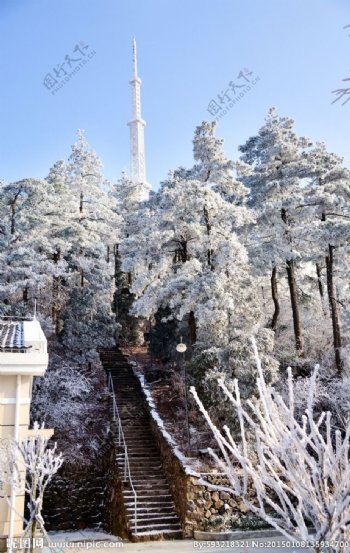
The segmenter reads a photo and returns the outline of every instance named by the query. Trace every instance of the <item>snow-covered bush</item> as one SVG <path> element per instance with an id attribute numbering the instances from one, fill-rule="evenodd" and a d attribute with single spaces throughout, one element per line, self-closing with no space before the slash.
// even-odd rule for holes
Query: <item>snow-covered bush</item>
<path id="1" fill-rule="evenodd" d="M 77 287 L 72 290 L 68 304 L 63 314 L 65 322 L 63 330 L 60 336 L 60 340 L 68 349 L 72 358 L 82 361 L 90 361 L 96 357 L 96 347 L 112 347 L 115 343 L 115 336 L 117 325 L 110 311 L 110 307 L 108 303 L 108 297 L 101 296 L 96 290 L 87 287 L 79 288 Z"/>
<path id="2" fill-rule="evenodd" d="M 348 423 L 344 433 L 332 429 L 331 414 L 324 412 L 319 416 L 314 413 L 314 406 L 318 366 L 311 377 L 306 411 L 300 422 L 295 415 L 295 389 L 291 370 L 288 371 L 288 398 L 286 402 L 273 387 L 266 384 L 255 342 L 252 340 L 258 373 L 257 383 L 258 397 L 257 401 L 248 401 L 249 412 L 242 404 L 237 379 L 234 383 L 234 394 L 229 390 L 221 379 L 219 383 L 239 421 L 241 437 L 240 442 L 235 440 L 229 428 L 225 425 L 222 433 L 213 422 L 193 387 L 191 391 L 214 435 L 221 452 L 220 456 L 211 450 L 209 451 L 229 480 L 231 493 L 241 498 L 247 508 L 278 530 L 289 539 L 305 540 L 312 544 L 315 551 L 327 550 L 339 552 L 348 549 L 346 545 L 350 538 L 350 424 Z M 247 432 L 254 434 L 256 458 L 248 452 Z M 253 487 L 255 491 L 255 500 L 248 492 Z"/>
<path id="3" fill-rule="evenodd" d="M 257 368 L 249 337 L 245 336 L 238 336 L 224 348 L 211 348 L 200 351 L 196 350 L 189 364 L 189 371 L 198 390 L 203 394 L 205 404 L 210 414 L 216 422 L 223 421 L 229 422 L 237 429 L 237 420 L 225 395 L 218 385 L 218 378 L 222 379 L 228 389 L 233 390 L 234 384 L 234 379 L 238 379 L 241 398 L 246 399 L 257 394 L 256 386 Z M 262 357 L 264 369 L 264 376 L 267 382 L 276 382 L 279 364 L 273 355 L 274 341 L 274 332 L 268 329 L 260 329 L 256 336 L 256 340 Z"/>
<path id="4" fill-rule="evenodd" d="M 60 346 L 56 346 L 50 354 L 50 362 L 49 367 L 44 377 L 35 378 L 31 411 L 31 420 L 42 420 L 48 428 L 55 428 L 55 437 L 65 457 L 67 464 L 87 465 L 96 461 L 100 450 L 106 442 L 108 431 L 108 425 L 105 420 L 108 414 L 107 392 L 101 380 L 103 371 L 97 359 L 91 361 L 91 369 L 87 369 L 85 365 L 80 366 L 69 357 Z"/>
<path id="5" fill-rule="evenodd" d="M 23 538 L 30 538 L 30 545 L 25 550 L 29 552 L 33 551 L 33 542 L 38 532 L 46 536 L 44 521 L 42 514 L 45 490 L 54 476 L 63 464 L 62 453 L 57 454 L 57 443 L 50 448 L 48 446 L 49 439 L 44 433 L 44 424 L 40 427 L 36 421 L 31 435 L 17 442 L 13 440 L 3 441 L 0 447 L 0 485 L 7 484 L 12 488 L 25 491 L 27 499 L 26 510 L 28 514 L 28 519 L 16 511 L 16 515 L 22 516 L 24 524 Z M 7 501 L 11 505 L 10 497 L 6 497 Z M 22 471 L 26 475 L 22 479 Z"/>
<path id="6" fill-rule="evenodd" d="M 329 378 L 329 375 L 325 375 L 324 370 L 319 370 L 319 377 L 315 383 L 314 404 L 314 411 L 319 415 L 324 411 L 328 411 L 332 413 L 332 427 L 339 429 L 344 432 L 350 420 L 350 377 L 338 378 Z M 301 420 L 302 416 L 306 409 L 312 381 L 312 376 L 305 378 L 299 378 L 294 381 L 295 411 L 297 417 Z M 287 392 L 282 380 L 278 386 L 282 396 L 286 401 Z"/>

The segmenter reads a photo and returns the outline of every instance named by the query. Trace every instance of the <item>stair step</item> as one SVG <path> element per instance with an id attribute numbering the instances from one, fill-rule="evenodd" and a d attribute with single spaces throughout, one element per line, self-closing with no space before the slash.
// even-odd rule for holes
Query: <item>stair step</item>
<path id="1" fill-rule="evenodd" d="M 146 486 L 146 485 L 139 486 L 137 487 L 134 485 L 133 487 L 137 496 L 142 495 L 149 494 L 147 495 L 165 494 L 169 494 L 169 489 L 167 486 L 163 485 Z M 129 491 L 133 492 L 131 487 L 129 488 L 124 488 L 123 493 Z"/>
<path id="2" fill-rule="evenodd" d="M 153 481 L 155 477 L 158 481 L 166 481 L 161 472 L 159 471 L 162 469 L 147 468 L 147 467 L 141 470 L 136 470 L 131 467 L 130 468 L 130 472 L 132 477 L 135 482 L 144 482 L 146 478 L 147 479 L 149 478 Z M 119 470 L 121 470 L 125 468 L 124 464 L 120 465 L 118 465 Z"/>
<path id="3" fill-rule="evenodd" d="M 167 509 L 169 508 L 174 509 L 174 505 L 173 501 L 164 502 L 154 501 L 147 501 L 143 500 L 141 501 L 137 501 L 137 511 L 144 509 L 151 509 L 149 508 L 156 509 Z M 134 510 L 134 502 L 128 501 L 125 502 L 126 509 L 131 511 Z"/>
<path id="4" fill-rule="evenodd" d="M 149 487 L 135 488 L 135 485 L 134 488 L 137 498 L 140 497 L 166 497 L 171 498 L 170 492 L 168 487 L 163 486 L 162 488 L 155 488 Z M 134 497 L 132 487 L 128 488 L 124 488 L 123 493 L 124 497 Z"/>
<path id="5" fill-rule="evenodd" d="M 157 470 L 161 470 L 161 460 L 159 455 L 155 455 L 149 456 L 144 453 L 136 454 L 132 453 L 131 455 L 128 451 L 128 456 L 129 466 L 135 468 L 154 468 Z M 125 461 L 125 458 L 124 454 L 117 454 L 116 460 L 120 465 L 124 465 Z"/>
<path id="6" fill-rule="evenodd" d="M 150 479 L 150 482 L 154 482 L 155 478 L 158 482 L 162 482 L 166 483 L 167 482 L 165 478 L 161 472 L 160 474 L 160 470 L 148 469 L 147 468 L 142 470 L 137 471 L 131 469 L 130 472 L 134 482 L 138 483 L 145 482 L 145 480 Z M 125 467 L 121 467 L 119 468 L 123 468 Z"/>
<path id="7" fill-rule="evenodd" d="M 135 474 L 135 478 L 133 478 L 133 483 L 134 487 L 137 486 L 145 485 L 147 487 L 155 484 L 164 486 L 168 486 L 168 483 L 166 479 L 161 475 L 159 477 L 159 474 L 155 475 L 155 478 L 150 478 L 150 480 L 146 480 L 142 478 L 142 474 L 138 474 L 134 473 Z"/>
<path id="8" fill-rule="evenodd" d="M 142 451 L 135 451 L 135 448 L 127 443 L 126 442 L 126 446 L 128 455 L 136 453 L 138 454 L 143 452 L 145 458 L 149 458 L 151 457 L 153 462 L 156 459 L 158 459 L 158 465 L 160 462 L 160 458 L 161 460 L 160 454 L 157 450 L 153 451 L 151 456 L 147 450 L 142 448 L 137 448 Z M 115 454 L 121 459 L 124 458 L 124 448 L 121 446 L 116 446 L 121 448 L 121 451 Z"/>
<path id="9" fill-rule="evenodd" d="M 155 462 L 158 461 L 158 463 L 160 459 L 159 455 L 147 455 L 147 452 L 129 452 L 128 450 L 128 456 L 129 460 L 147 459 L 147 458 Z"/>
<path id="10" fill-rule="evenodd" d="M 127 456 L 129 458 L 129 462 L 134 460 L 134 464 L 142 458 L 146 460 L 148 459 L 149 461 L 155 465 L 160 464 L 161 460 L 160 454 L 156 451 L 139 450 L 133 449 L 129 449 L 128 447 Z M 117 458 L 120 459 L 125 458 L 124 454 L 116 454 L 121 456 Z"/>
<path id="11" fill-rule="evenodd" d="M 153 525 L 162 524 L 179 524 L 178 516 L 174 513 L 173 515 L 164 515 L 166 516 L 161 515 L 155 516 L 154 514 L 148 517 L 141 515 L 136 517 L 137 525 L 141 526 L 145 524 Z M 135 523 L 134 515 L 129 515 L 128 520 L 131 524 Z"/>
<path id="12" fill-rule="evenodd" d="M 158 449 L 154 443 L 154 439 L 152 435 L 145 437 L 145 441 L 141 443 L 137 436 L 132 436 L 128 437 L 128 436 L 124 434 L 124 436 L 125 442 L 127 447 L 133 449 L 148 449 L 158 451 Z"/>
<path id="13" fill-rule="evenodd" d="M 150 530 L 149 526 L 150 526 L 155 530 L 170 530 L 168 531 L 174 530 L 181 531 L 181 527 L 179 523 L 173 523 L 165 524 L 167 523 L 152 524 L 148 525 L 143 523 L 144 524 L 138 525 L 137 523 L 137 532 L 138 534 L 144 532 L 142 531 Z"/>
<path id="14" fill-rule="evenodd" d="M 125 443 L 127 448 L 138 449 L 152 449 L 158 451 L 159 451 L 155 444 L 150 443 L 154 438 L 150 436 L 147 440 L 147 442 L 145 443 L 136 438 L 133 438 L 129 440 L 127 436 L 124 435 L 124 437 Z M 119 447 L 124 447 L 124 444 L 122 440 Z"/>
<path id="15" fill-rule="evenodd" d="M 161 503 L 165 501 L 168 502 L 172 500 L 168 490 L 142 490 L 138 489 L 140 490 L 135 490 L 136 496 L 136 503 L 141 502 L 147 499 Z M 126 494 L 124 489 L 123 492 L 123 496 L 127 502 L 129 500 L 134 500 L 134 496 L 132 490 L 127 490 L 131 492 L 131 493 Z"/>
<path id="16" fill-rule="evenodd" d="M 137 506 L 137 513 L 141 514 L 146 513 L 148 514 L 161 512 L 162 513 L 169 513 L 171 514 L 175 512 L 174 509 L 174 504 L 164 505 L 166 504 L 159 504 L 149 507 L 141 507 Z M 126 509 L 127 513 L 133 514 L 134 512 L 134 507 L 127 507 Z"/>
<path id="17" fill-rule="evenodd" d="M 141 493 L 143 494 L 137 494 L 137 504 L 140 500 L 141 504 L 144 500 L 152 501 L 151 500 L 155 503 L 159 503 L 168 502 L 172 501 L 172 497 L 169 493 L 167 494 L 147 494 Z M 134 498 L 132 491 L 125 493 L 124 491 L 123 495 L 126 500 L 133 500 Z"/>
<path id="18" fill-rule="evenodd" d="M 151 440 L 154 441 L 154 436 L 150 431 L 143 429 L 143 433 L 141 430 L 138 432 L 125 432 L 123 428 L 124 437 L 127 442 L 127 443 L 134 444 L 146 444 L 150 442 Z"/>
<path id="19" fill-rule="evenodd" d="M 138 537 L 139 538 L 145 538 L 149 537 L 151 539 L 181 539 L 182 537 L 182 530 L 163 530 L 159 532 L 149 531 L 140 531 L 142 532 L 137 531 L 137 533 L 132 533 L 136 541 Z"/>
<path id="20" fill-rule="evenodd" d="M 134 474 L 147 474 L 145 473 L 153 474 L 157 474 L 161 473 L 162 475 L 162 470 L 161 466 L 157 463 L 147 463 L 146 460 L 143 464 L 138 463 L 138 464 L 129 462 L 130 471 Z M 125 465 L 124 460 L 118 459 L 117 462 L 118 468 L 121 469 L 125 467 Z"/>

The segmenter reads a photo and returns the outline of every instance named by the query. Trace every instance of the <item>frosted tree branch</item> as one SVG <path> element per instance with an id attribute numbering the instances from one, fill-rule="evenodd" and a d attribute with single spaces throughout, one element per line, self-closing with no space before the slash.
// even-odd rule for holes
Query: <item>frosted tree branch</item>
<path id="1" fill-rule="evenodd" d="M 0 481 L 18 489 L 24 484 L 24 489 L 28 497 L 28 501 L 27 505 L 29 516 L 26 520 L 22 513 L 15 512 L 24 520 L 25 527 L 22 538 L 30 538 L 31 545 L 25 551 L 32 551 L 33 547 L 33 541 L 39 530 L 45 538 L 47 536 L 42 515 L 42 511 L 44 495 L 46 489 L 53 476 L 57 473 L 63 462 L 62 454 L 56 454 L 57 444 L 50 449 L 47 448 L 49 438 L 43 434 L 44 425 L 40 428 L 38 423 L 34 423 L 34 434 L 25 438 L 20 442 L 16 442 L 9 440 L 5 443 L 1 443 L 0 460 Z M 21 471 L 25 473 L 25 480 L 22 485 Z"/>
<path id="2" fill-rule="evenodd" d="M 333 431 L 331 423 L 331 415 L 328 411 L 316 419 L 314 411 L 314 402 L 319 366 L 315 367 L 310 383 L 307 407 L 301 421 L 295 417 L 294 384 L 291 369 L 288 369 L 288 398 L 285 402 L 279 393 L 265 382 L 255 340 L 251 339 L 258 372 L 257 384 L 258 398 L 243 405 L 241 401 L 238 382 L 234 382 L 234 394 L 229 391 L 223 381 L 219 379 L 219 385 L 231 403 L 240 423 L 241 444 L 235 440 L 226 426 L 221 433 L 212 421 L 193 387 L 191 392 L 216 438 L 221 454 L 209 451 L 220 468 L 228 477 L 232 494 L 241 498 L 250 511 L 261 518 L 289 539 L 303 540 L 313 542 L 315 551 L 328 550 L 338 552 L 346 550 L 345 542 L 350 540 L 350 464 L 349 457 L 350 423 L 342 435 L 339 430 Z M 254 436 L 255 454 L 249 453 L 246 436 L 248 432 Z"/>

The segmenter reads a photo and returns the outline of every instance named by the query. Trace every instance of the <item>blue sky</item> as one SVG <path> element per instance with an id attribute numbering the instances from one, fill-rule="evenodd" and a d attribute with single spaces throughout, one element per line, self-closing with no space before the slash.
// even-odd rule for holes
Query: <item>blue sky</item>
<path id="1" fill-rule="evenodd" d="M 341 80 L 350 75 L 350 29 L 342 29 L 350 20 L 349 0 L 0 0 L 1 79 L 0 126 L 0 178 L 10 181 L 26 177 L 45 177 L 54 161 L 68 158 L 77 128 L 85 128 L 88 141 L 102 159 L 107 177 L 117 179 L 129 166 L 129 130 L 126 124 L 131 115 L 130 79 L 132 74 L 131 59 L 131 40 L 136 35 L 139 58 L 139 72 L 142 79 L 142 111 L 146 122 L 146 159 L 148 179 L 156 189 L 170 168 L 192 164 L 192 139 L 195 127 L 204 119 L 211 119 L 207 109 L 208 103 L 228 87 L 229 81 L 236 81 L 241 68 L 249 68 L 261 80 L 218 122 L 217 135 L 224 138 L 226 153 L 233 158 L 238 157 L 237 147 L 260 128 L 269 107 L 276 106 L 281 114 L 294 117 L 297 132 L 313 139 L 325 141 L 329 148 L 343 156 L 349 166 L 350 105 L 332 104 L 332 90 L 341 86 Z M 89 62 L 54 95 L 42 85 L 45 75 L 62 62 L 68 53 L 73 58 L 73 49 L 80 41 L 96 52 Z"/>

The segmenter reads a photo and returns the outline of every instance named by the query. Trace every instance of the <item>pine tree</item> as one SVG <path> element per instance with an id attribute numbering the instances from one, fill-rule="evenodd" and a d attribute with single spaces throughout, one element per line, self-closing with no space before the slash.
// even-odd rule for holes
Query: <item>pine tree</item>
<path id="1" fill-rule="evenodd" d="M 242 161 L 247 165 L 241 178 L 242 182 L 250 189 L 249 203 L 257 215 L 257 225 L 253 227 L 251 236 L 258 264 L 271 269 L 271 287 L 275 310 L 271 326 L 275 329 L 279 311 L 276 279 L 278 267 L 282 265 L 286 267 L 292 312 L 296 351 L 300 354 L 303 350 L 303 342 L 296 277 L 296 265 L 299 255 L 295 238 L 299 222 L 298 205 L 304 203 L 303 179 L 307 178 L 308 163 L 303 153 L 312 145 L 307 139 L 298 137 L 293 130 L 293 122 L 290 118 L 278 116 L 275 109 L 271 109 L 265 123 L 256 136 L 252 137 L 238 149 L 242 152 Z M 247 166 L 251 169 L 248 174 Z"/>
<path id="2" fill-rule="evenodd" d="M 24 179 L 20 181 L 3 185 L 0 191 L 0 212 L 1 220 L 0 257 L 2 269 L 0 276 L 0 295 L 2 302 L 2 311 L 6 314 L 28 316 L 28 301 L 38 295 L 47 284 L 50 272 L 50 265 L 46 256 L 47 245 L 46 236 L 47 222 L 46 215 L 49 205 L 49 198 L 52 191 L 45 181 L 34 179 Z"/>
<path id="3" fill-rule="evenodd" d="M 124 270 L 133 274 L 132 291 L 136 298 L 133 308 L 134 314 L 148 318 L 154 315 L 158 309 L 170 307 L 173 316 L 180 320 L 192 313 L 195 320 L 197 339 L 205 344 L 226 343 L 235 332 L 243 329 L 247 323 L 256 317 L 254 286 L 250 277 L 246 251 L 233 231 L 233 227 L 243 223 L 245 211 L 229 203 L 206 184 L 192 180 L 181 181 L 175 178 L 163 184 L 159 192 L 148 205 L 142 206 L 138 215 L 144 224 L 140 232 L 131 234 L 122 244 Z"/>
<path id="4" fill-rule="evenodd" d="M 321 269 L 323 262 L 326 269 L 326 287 L 332 324 L 333 342 L 336 368 L 339 373 L 343 372 L 344 364 L 341 353 L 342 345 L 341 326 L 338 301 L 335 283 L 335 269 L 337 265 L 337 252 L 342 251 L 342 257 L 346 257 L 350 224 L 350 171 L 344 167 L 342 158 L 327 151 L 324 143 L 318 143 L 307 155 L 312 185 L 308 190 L 308 195 L 306 199 L 306 206 L 309 210 L 303 215 L 308 221 L 305 230 L 306 245 L 309 245 L 309 257 L 316 265 L 320 294 L 323 299 L 323 285 L 321 275 Z M 339 268 L 340 276 L 347 280 L 347 267 L 345 275 Z"/>
<path id="5" fill-rule="evenodd" d="M 81 130 L 77 132 L 78 138 L 73 145 L 67 168 L 67 182 L 75 198 L 76 206 L 75 215 L 72 221 L 75 232 L 70 243 L 70 249 L 66 259 L 70 274 L 70 293 L 64 313 L 65 322 L 61 339 L 78 355 L 83 355 L 90 346 L 112 344 L 115 337 L 115 325 L 111 311 L 113 288 L 113 267 L 109 253 L 115 242 L 114 236 L 118 233 L 118 219 L 115 214 L 109 193 L 110 186 L 102 174 L 102 165 L 95 152 L 90 149 Z"/>

